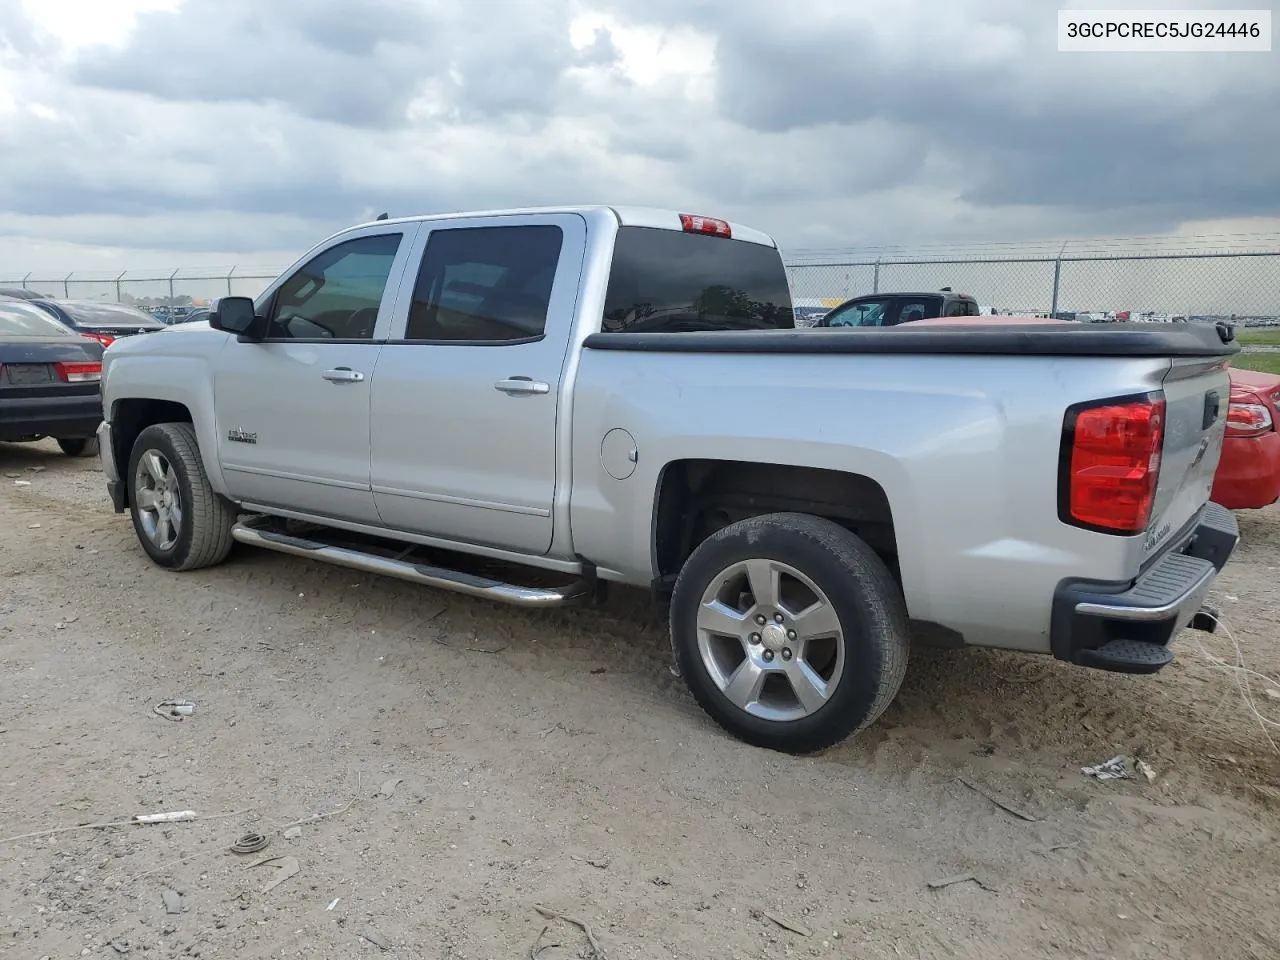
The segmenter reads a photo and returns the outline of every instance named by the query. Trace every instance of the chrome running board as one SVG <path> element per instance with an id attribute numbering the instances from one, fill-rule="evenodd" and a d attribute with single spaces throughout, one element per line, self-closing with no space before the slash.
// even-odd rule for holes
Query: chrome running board
<path id="1" fill-rule="evenodd" d="M 360 571 L 393 577 L 410 582 L 526 608 L 544 608 L 568 606 L 589 599 L 593 593 L 593 585 L 585 579 L 577 579 L 565 585 L 550 587 L 528 587 L 504 582 L 473 574 L 420 563 L 384 557 L 347 547 L 335 546 L 263 528 L 259 525 L 268 519 L 259 517 L 238 521 L 232 529 L 232 537 L 239 542 L 287 554 L 304 557 Z"/>

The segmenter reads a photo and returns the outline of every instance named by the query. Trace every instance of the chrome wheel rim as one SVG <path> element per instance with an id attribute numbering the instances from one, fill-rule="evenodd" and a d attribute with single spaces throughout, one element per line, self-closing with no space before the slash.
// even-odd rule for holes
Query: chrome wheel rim
<path id="1" fill-rule="evenodd" d="M 139 460 L 135 474 L 134 495 L 135 512 L 144 535 L 159 550 L 171 550 L 181 533 L 184 511 L 178 479 L 171 463 L 162 452 L 153 449 L 145 452 Z"/>
<path id="2" fill-rule="evenodd" d="M 734 706 L 752 716 L 771 721 L 788 722 L 811 716 L 829 702 L 843 674 L 846 643 L 839 617 L 826 594 L 806 575 L 788 564 L 768 559 L 745 559 L 726 568 L 713 579 L 700 600 L 696 623 L 698 647 L 704 667 L 717 687 Z"/>

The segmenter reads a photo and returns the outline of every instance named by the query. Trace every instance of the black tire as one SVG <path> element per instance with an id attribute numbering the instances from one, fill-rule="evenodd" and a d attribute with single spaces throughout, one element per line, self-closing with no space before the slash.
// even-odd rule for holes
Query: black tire
<path id="1" fill-rule="evenodd" d="M 97 456 L 99 451 L 99 444 L 97 438 L 58 438 L 57 442 L 61 450 L 66 456 L 74 458 L 85 458 Z"/>
<path id="2" fill-rule="evenodd" d="M 673 646 L 681 672 L 696 701 L 728 732 L 750 744 L 790 753 L 807 753 L 828 748 L 875 721 L 890 704 L 901 686 L 908 660 L 910 634 L 904 600 L 897 584 L 879 556 L 858 537 L 829 520 L 803 514 L 777 513 L 737 522 L 718 531 L 695 549 L 678 576 L 671 601 L 670 624 Z M 777 561 L 800 572 L 822 591 L 835 613 L 843 639 L 843 668 L 831 672 L 839 678 L 824 705 L 800 718 L 782 720 L 759 717 L 732 702 L 713 677 L 699 649 L 697 618 L 704 594 L 732 565 L 754 559 Z"/>
<path id="3" fill-rule="evenodd" d="M 218 564 L 226 558 L 233 544 L 231 531 L 237 517 L 237 508 L 211 488 L 203 466 L 194 429 L 189 423 L 164 423 L 149 426 L 140 433 L 131 452 L 126 480 L 129 486 L 129 500 L 135 532 L 142 547 L 157 565 L 177 571 L 193 570 Z M 139 466 L 147 452 L 155 452 L 172 471 L 181 508 L 181 520 L 171 544 L 156 544 L 148 533 L 138 504 Z"/>

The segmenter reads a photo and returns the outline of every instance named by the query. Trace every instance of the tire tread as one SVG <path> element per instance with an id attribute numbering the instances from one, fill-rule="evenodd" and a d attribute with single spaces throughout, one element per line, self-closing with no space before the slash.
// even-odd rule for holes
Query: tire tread
<path id="1" fill-rule="evenodd" d="M 188 571 L 216 565 L 227 557 L 234 543 L 231 531 L 237 519 L 238 509 L 212 489 L 203 465 L 194 428 L 190 423 L 173 422 L 151 425 L 138 437 L 141 443 L 150 432 L 160 433 L 167 440 L 181 464 L 190 489 L 189 504 L 191 539 L 187 553 L 169 568 L 177 571 Z"/>

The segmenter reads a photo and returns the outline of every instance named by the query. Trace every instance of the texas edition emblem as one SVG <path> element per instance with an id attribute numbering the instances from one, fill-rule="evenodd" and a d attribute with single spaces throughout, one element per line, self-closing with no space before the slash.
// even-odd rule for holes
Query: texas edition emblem
<path id="1" fill-rule="evenodd" d="M 229 430 L 227 436 L 229 441 L 251 444 L 257 444 L 257 434 L 253 432 L 249 432 L 239 428 L 234 428 Z"/>

